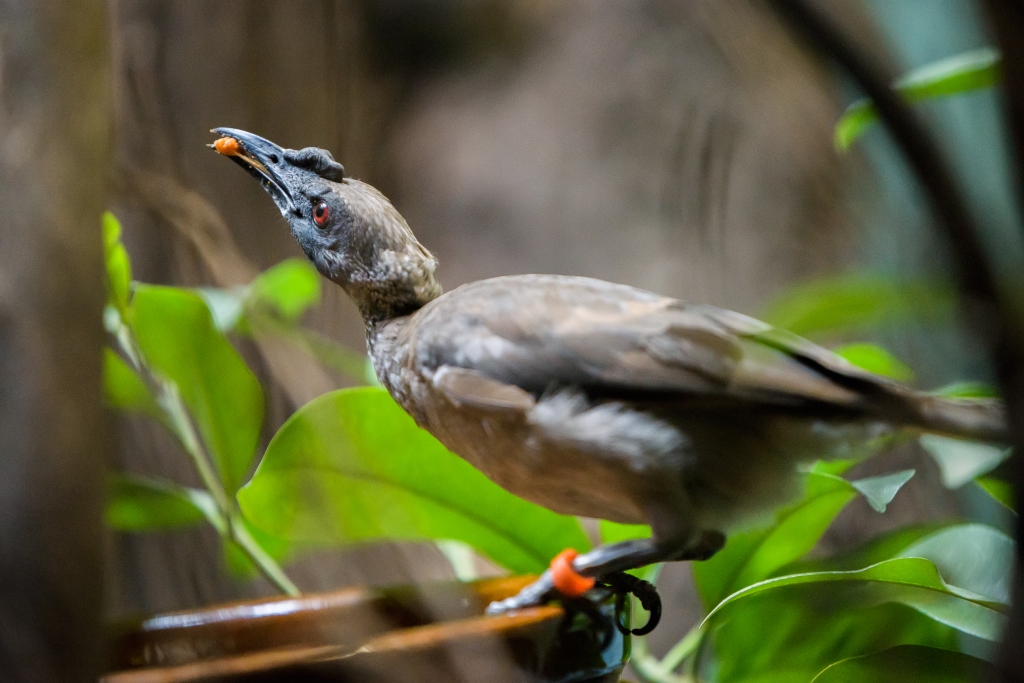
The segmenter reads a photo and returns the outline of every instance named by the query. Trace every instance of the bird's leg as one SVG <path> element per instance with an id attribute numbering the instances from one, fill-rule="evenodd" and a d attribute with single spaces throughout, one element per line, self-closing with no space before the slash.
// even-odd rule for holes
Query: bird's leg
<path id="1" fill-rule="evenodd" d="M 653 538 L 629 540 L 600 546 L 576 557 L 571 566 L 582 576 L 595 578 L 644 566 L 658 562 L 688 560 L 702 560 L 710 558 L 724 544 L 725 536 L 719 532 L 714 531 L 700 533 L 685 543 L 659 543 Z M 550 568 L 535 581 L 510 598 L 492 603 L 487 609 L 487 614 L 498 614 L 511 610 L 540 604 L 550 597 L 554 589 Z"/>

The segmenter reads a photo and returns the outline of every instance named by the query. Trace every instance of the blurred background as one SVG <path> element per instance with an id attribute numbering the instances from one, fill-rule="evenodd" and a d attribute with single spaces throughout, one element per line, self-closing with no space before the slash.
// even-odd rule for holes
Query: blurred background
<path id="1" fill-rule="evenodd" d="M 833 148 L 833 126 L 857 92 L 844 78 L 804 52 L 766 6 L 743 0 L 292 0 L 286 3 L 263 0 L 112 0 L 56 9 L 5 0 L 0 38 L 0 80 L 8 106 L 0 115 L 5 172 L 4 205 L 30 205 L 3 230 L 4 277 L 38 257 L 32 276 L 13 278 L 55 307 L 48 324 L 89 327 L 88 317 L 61 309 L 100 311 L 99 263 L 76 260 L 74 245 L 99 240 L 99 212 L 108 208 L 120 219 L 137 281 L 178 285 L 233 287 L 299 251 L 277 210 L 256 182 L 207 148 L 216 125 L 247 129 L 287 147 L 324 146 L 356 177 L 377 186 L 400 209 L 421 242 L 440 259 L 439 278 L 447 290 L 472 280 L 513 273 L 561 273 L 596 277 L 762 317 L 795 286 L 851 274 L 908 282 L 948 279 L 947 256 L 933 234 L 918 190 L 884 133 L 874 129 L 846 154 Z M 153 534 L 105 534 L 102 614 L 109 619 L 275 593 L 265 580 L 232 578 L 212 528 Z M 893 74 L 993 42 L 974 3 L 967 0 L 832 0 L 819 6 Z M 72 430 L 113 468 L 199 484 L 173 439 L 153 422 L 78 408 L 94 399 L 83 390 L 98 372 L 78 349 L 47 351 L 77 370 L 26 398 L 40 377 L 14 367 L 3 377 L 10 404 L 40 402 L 80 412 L 82 424 Z M 945 134 L 949 154 L 975 206 L 1014 230 L 1006 136 L 994 90 L 923 105 L 928 120 Z M 951 310 L 891 319 L 819 342 L 880 342 L 914 371 L 916 385 L 928 389 L 959 379 L 992 379 L 978 345 Z M 887 458 L 885 471 L 913 467 L 919 471 L 882 518 L 860 500 L 850 505 L 820 544 L 823 555 L 911 521 L 947 519 L 983 507 L 998 526 L 1009 523 L 973 493 L 942 489 L 937 467 L 914 445 Z M 313 552 L 289 565 L 289 574 L 304 591 L 454 577 L 449 560 L 434 545 L 410 543 Z M 265 387 L 267 402 L 266 441 L 299 405 L 352 381 L 281 343 L 243 341 L 240 348 Z M 26 135 L 77 138 L 68 126 L 88 126 L 102 142 L 72 150 L 81 164 L 57 183 L 78 184 L 82 200 L 50 200 L 45 188 L 23 187 L 15 179 L 38 160 L 17 160 Z M 660 583 L 667 616 L 649 642 L 658 655 L 678 640 L 703 614 L 686 565 L 666 567 Z M 329 286 L 305 323 L 326 336 L 361 352 L 364 332 L 356 311 L 340 289 Z M 19 246 L 18 225 L 29 225 L 38 207 L 80 214 L 78 231 L 41 251 Z M 35 120 L 40 83 L 81 84 L 91 94 L 64 93 L 61 121 Z M 54 19 L 68 35 L 27 45 L 29 28 Z M 31 52 L 41 56 L 42 80 L 32 87 Z M 84 477 L 65 482 L 68 493 L 94 474 L 83 467 Z M 481 573 L 498 571 L 478 559 Z"/>

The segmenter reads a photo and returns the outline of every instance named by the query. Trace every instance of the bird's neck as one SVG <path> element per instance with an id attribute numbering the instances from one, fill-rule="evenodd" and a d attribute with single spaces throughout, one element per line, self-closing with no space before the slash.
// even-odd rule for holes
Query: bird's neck
<path id="1" fill-rule="evenodd" d="M 425 426 L 427 417 L 416 400 L 406 374 L 409 363 L 409 355 L 415 352 L 415 344 L 410 341 L 415 329 L 412 316 L 404 316 L 374 323 L 367 323 L 366 333 L 367 349 L 378 381 L 384 386 L 395 401 L 414 418 L 418 425 Z"/>
<path id="2" fill-rule="evenodd" d="M 367 327 L 412 314 L 443 293 L 443 289 L 433 275 L 434 261 L 414 259 L 385 260 L 365 272 L 351 275 L 343 286 L 356 304 Z"/>
<path id="3" fill-rule="evenodd" d="M 433 275 L 437 262 L 428 251 L 413 240 L 393 247 L 370 244 L 365 250 L 363 258 L 347 258 L 345 254 L 330 250 L 309 251 L 309 256 L 320 273 L 343 288 L 357 306 L 367 326 L 411 314 L 442 294 L 442 288 Z"/>

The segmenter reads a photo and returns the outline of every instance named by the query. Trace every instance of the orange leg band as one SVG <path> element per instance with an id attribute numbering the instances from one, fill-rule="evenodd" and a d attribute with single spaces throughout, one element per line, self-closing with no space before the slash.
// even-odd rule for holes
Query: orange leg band
<path id="1" fill-rule="evenodd" d="M 563 595 L 572 598 L 579 597 L 595 585 L 595 579 L 580 575 L 571 565 L 578 554 L 573 548 L 567 548 L 558 554 L 550 563 L 550 568 L 553 586 Z"/>

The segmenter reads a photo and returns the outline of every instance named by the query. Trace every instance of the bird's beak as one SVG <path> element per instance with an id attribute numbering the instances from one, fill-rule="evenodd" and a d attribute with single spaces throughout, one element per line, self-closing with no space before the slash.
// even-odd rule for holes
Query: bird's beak
<path id="1" fill-rule="evenodd" d="M 220 127 L 210 131 L 221 136 L 211 147 L 235 161 L 259 181 L 283 213 L 300 214 L 281 171 L 289 164 L 285 159 L 284 149 L 264 138 L 242 130 Z"/>

